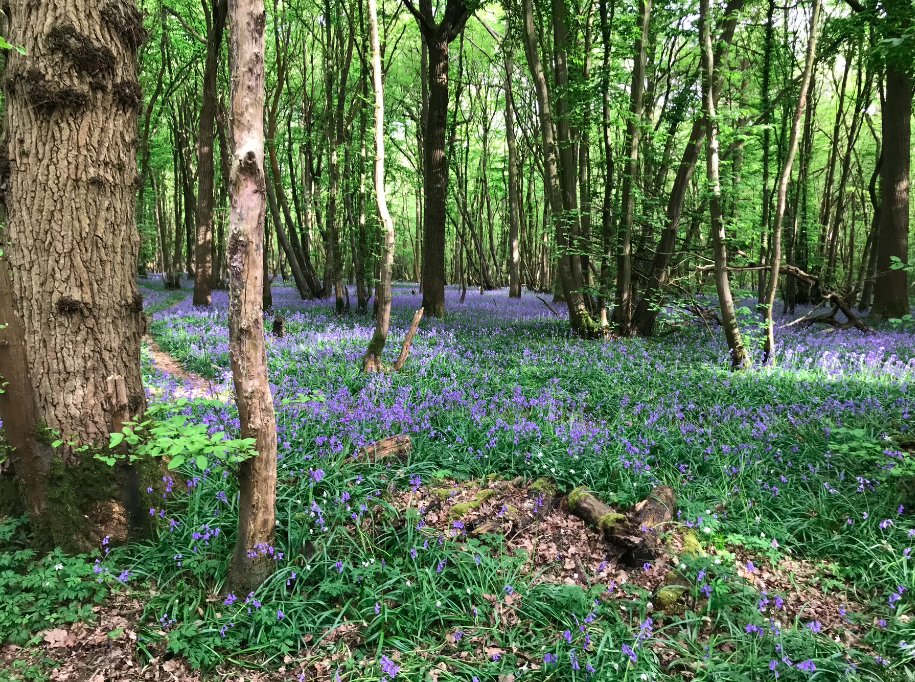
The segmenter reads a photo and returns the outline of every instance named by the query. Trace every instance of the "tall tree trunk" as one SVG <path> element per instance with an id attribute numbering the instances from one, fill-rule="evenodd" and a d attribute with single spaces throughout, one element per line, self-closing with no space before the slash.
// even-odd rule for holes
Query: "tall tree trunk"
<path id="1" fill-rule="evenodd" d="M 275 184 L 268 178 L 265 182 L 266 195 L 271 218 L 282 252 L 286 255 L 297 291 L 302 299 L 306 300 L 313 297 L 312 292 L 317 286 L 316 282 L 310 284 L 303 272 L 283 224 L 283 217 L 279 208 L 275 190 Z M 296 227 L 292 225 L 292 231 Z M 268 276 L 266 270 L 264 276 Z"/>
<path id="2" fill-rule="evenodd" d="M 883 156 L 880 140 L 876 138 L 877 152 L 876 163 L 868 184 L 868 193 L 873 213 L 871 222 L 869 239 L 870 249 L 863 265 L 863 270 L 861 296 L 858 308 L 862 311 L 869 310 L 872 302 L 879 241 L 881 201 L 878 195 L 877 185 L 881 172 Z"/>
<path id="3" fill-rule="evenodd" d="M 539 53 L 532 0 L 522 0 L 522 16 L 525 52 L 535 87 L 542 140 L 545 191 L 549 213 L 553 223 L 558 254 L 557 263 L 559 283 L 568 306 L 572 330 L 581 337 L 591 338 L 602 335 L 604 331 L 590 315 L 582 294 L 582 283 L 580 277 L 580 259 L 570 253 L 573 217 L 567 206 L 561 181 L 549 89 Z M 579 278 L 575 276 L 574 263 L 579 264 Z M 565 47 L 561 44 L 555 48 L 559 52 Z M 561 13 L 554 21 L 565 19 Z"/>
<path id="4" fill-rule="evenodd" d="M 841 134 L 841 128 L 845 113 L 845 103 L 848 78 L 854 61 L 851 54 L 846 54 L 842 78 L 838 91 L 838 101 L 832 131 L 830 150 L 827 160 L 826 172 L 819 216 L 820 229 L 819 238 L 819 254 L 822 260 L 821 279 L 827 288 L 832 286 L 832 277 L 828 266 L 829 258 L 828 254 L 829 246 L 833 241 L 829 230 L 832 212 L 834 179 L 839 150 Z"/>
<path id="5" fill-rule="evenodd" d="M 648 336 L 653 333 L 660 308 L 661 291 L 668 281 L 670 264 L 674 256 L 677 235 L 691 180 L 698 162 L 706 131 L 707 119 L 701 115 L 694 123 L 680 162 L 668 199 L 665 217 L 665 222 L 652 264 L 652 274 L 636 308 L 634 323 L 640 335 Z M 738 14 L 745 4 L 745 0 L 729 0 L 725 9 L 719 39 L 715 47 L 714 60 L 716 67 L 713 99 L 716 106 L 724 83 L 725 72 L 723 68 L 737 25 Z"/>
<path id="6" fill-rule="evenodd" d="M 257 455 L 241 464 L 239 472 L 240 491 L 238 536 L 230 569 L 229 584 L 238 591 L 253 590 L 272 572 L 277 474 L 277 439 L 275 415 L 268 377 L 262 311 L 258 301 L 263 276 L 262 263 L 266 258 L 263 246 L 265 218 L 264 113 L 264 29 L 266 20 L 263 0 L 231 0 L 229 18 L 231 41 L 231 124 L 234 154 L 232 169 L 229 253 L 229 330 L 231 362 L 242 438 L 254 438 Z"/>
<path id="7" fill-rule="evenodd" d="M 506 37 L 503 48 L 505 75 L 505 116 L 508 174 L 509 256 L 509 298 L 521 298 L 521 285 L 520 222 L 521 215 L 517 143 L 515 134 L 514 105 L 512 89 L 513 66 L 512 46 Z"/>
<path id="8" fill-rule="evenodd" d="M 445 279 L 448 161 L 446 157 L 446 136 L 448 111 L 449 65 L 449 44 L 462 32 L 472 11 L 463 0 L 448 0 L 443 10 L 434 13 L 431 0 L 421 0 L 418 9 L 411 0 L 403 0 L 404 4 L 417 21 L 428 53 L 428 103 L 426 108 L 423 135 L 423 218 L 422 277 L 423 307 L 428 315 L 441 318 L 445 313 Z M 436 23 L 436 14 L 442 18 Z"/>
<path id="9" fill-rule="evenodd" d="M 651 0 L 639 0 L 639 31 L 634 48 L 634 62 L 630 92 L 629 116 L 627 120 L 626 138 L 627 156 L 625 169 L 623 173 L 621 219 L 618 235 L 617 269 L 615 322 L 619 333 L 624 336 L 630 335 L 632 328 L 632 235 L 635 218 L 635 190 L 634 185 L 638 168 L 641 135 L 646 59 L 646 47 L 650 27 L 652 4 Z"/>
<path id="10" fill-rule="evenodd" d="M 729 350 L 732 369 L 742 369 L 750 365 L 750 359 L 743 344 L 742 337 L 738 326 L 735 307 L 729 279 L 725 228 L 722 214 L 719 163 L 718 128 L 714 90 L 715 63 L 711 37 L 709 0 L 700 0 L 699 30 L 702 51 L 703 87 L 703 114 L 708 123 L 706 127 L 707 149 L 707 173 L 709 188 L 709 202 L 711 218 L 711 236 L 714 248 L 715 279 L 721 314 L 721 318 Z"/>
<path id="11" fill-rule="evenodd" d="M 614 182 L 616 176 L 612 135 L 610 87 L 611 75 L 610 71 L 614 21 L 616 8 L 615 1 L 608 7 L 608 0 L 599 0 L 599 8 L 603 49 L 601 77 L 602 133 L 604 164 L 603 203 L 601 211 L 601 260 L 599 277 L 600 281 L 600 295 L 598 303 L 600 319 L 601 326 L 608 325 L 607 302 L 610 294 L 612 282 L 611 272 Z"/>
<path id="12" fill-rule="evenodd" d="M 877 276 L 875 281 L 872 316 L 879 319 L 900 318 L 909 313 L 908 282 L 907 270 L 901 267 L 893 268 L 894 258 L 908 264 L 908 250 L 911 123 L 913 98 L 913 81 L 900 66 L 891 61 L 886 68 L 886 92 L 882 110 L 883 159 L 881 170 L 881 194 L 880 227 L 877 255 Z"/>
<path id="13" fill-rule="evenodd" d="M 382 66 L 376 0 L 368 0 L 368 18 L 371 46 L 371 55 L 374 95 L 374 130 L 375 150 L 374 183 L 377 206 L 382 228 L 380 242 L 381 254 L 376 299 L 376 327 L 363 361 L 363 371 L 368 372 L 376 372 L 383 369 L 382 356 L 390 325 L 390 317 L 392 301 L 392 272 L 394 256 L 395 238 L 394 224 L 388 209 L 385 186 L 384 107 Z"/>
<path id="14" fill-rule="evenodd" d="M 448 103 L 449 44 L 443 36 L 437 40 L 427 41 L 429 60 L 429 102 L 423 154 L 424 164 L 424 182 L 422 278 L 423 307 L 429 316 L 440 317 L 445 314 L 445 259 L 446 247 L 445 228 L 448 179 L 448 163 L 445 151 L 445 145 Z"/>
<path id="15" fill-rule="evenodd" d="M 7 258 L 0 248 L 0 375 L 4 384 L 0 392 L 0 410 L 6 443 L 11 447 L 10 460 L 15 474 L 21 486 L 26 509 L 33 519 L 39 519 L 45 510 L 49 471 L 53 458 L 53 452 L 46 440 L 40 437 L 38 428 L 39 422 L 32 380 L 30 376 L 26 340 L 14 306 L 14 295 Z"/>
<path id="16" fill-rule="evenodd" d="M 783 225 L 786 211 L 788 189 L 794 160 L 797 152 L 801 125 L 807 103 L 807 97 L 815 62 L 818 25 L 821 4 L 819 0 L 814 0 L 811 15 L 806 59 L 796 106 L 792 122 L 786 157 L 777 183 L 776 212 L 772 235 L 772 244 L 770 258 L 770 268 L 765 299 L 766 307 L 765 315 L 766 337 L 764 344 L 763 362 L 775 363 L 774 315 L 775 303 L 781 266 Z"/>
<path id="17" fill-rule="evenodd" d="M 135 2 L 103 3 L 88 0 L 54 3 L 15 0 L 9 4 L 9 41 L 26 49 L 27 57 L 11 51 L 6 73 L 6 206 L 9 214 L 2 249 L 7 253 L 11 295 L 1 294 L 14 311 L 20 338 L 19 357 L 4 356 L 21 364 L 14 372 L 0 367 L 7 380 L 31 383 L 7 388 L 32 404 L 17 406 L 32 414 L 40 439 L 59 432 L 61 440 L 90 445 L 106 444 L 110 433 L 120 429 L 124 419 L 141 411 L 145 402 L 140 370 L 140 342 L 145 322 L 135 274 L 140 241 L 135 221 L 137 164 L 137 118 L 142 99 L 137 76 L 137 48 L 146 35 Z M 113 470 L 65 444 L 47 469 L 46 453 L 35 447 L 17 454 L 38 477 L 47 474 L 44 499 L 31 499 L 29 506 L 41 511 L 35 521 L 49 542 L 82 551 L 97 545 L 106 534 L 121 542 L 144 522 L 135 470 Z M 0 404 L 5 420 L 9 405 Z"/>
<path id="18" fill-rule="evenodd" d="M 217 109 L 217 80 L 219 60 L 227 11 L 227 0 L 214 0 L 208 21 L 207 46 L 197 148 L 198 162 L 198 190 L 196 215 L 197 227 L 195 253 L 195 280 L 192 304 L 200 306 L 210 306 L 213 267 L 212 258 L 214 193 L 214 158 L 215 120 Z"/>
<path id="19" fill-rule="evenodd" d="M 763 266 L 766 262 L 768 246 L 771 202 L 769 183 L 771 160 L 771 124 L 770 94 L 774 43 L 774 15 L 776 7 L 775 0 L 768 0 L 765 34 L 763 70 L 761 87 L 762 109 L 764 116 L 763 124 L 762 159 L 762 196 L 761 223 L 759 249 L 759 261 Z M 757 302 L 762 303 L 765 287 L 765 270 L 759 270 L 757 284 Z"/>

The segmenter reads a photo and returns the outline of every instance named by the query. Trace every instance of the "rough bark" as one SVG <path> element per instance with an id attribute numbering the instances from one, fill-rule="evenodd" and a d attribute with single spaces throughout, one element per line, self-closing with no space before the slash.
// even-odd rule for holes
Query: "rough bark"
<path id="1" fill-rule="evenodd" d="M 275 416 L 267 371 L 263 316 L 259 299 L 262 286 L 263 241 L 265 217 L 264 126 L 264 45 L 265 13 L 263 0 L 231 0 L 229 10 L 232 61 L 231 123 L 234 154 L 231 173 L 229 260 L 229 327 L 231 362 L 242 438 L 255 438 L 257 455 L 241 464 L 239 475 L 240 490 L 238 535 L 228 582 L 237 590 L 249 591 L 259 584 L 272 572 L 277 472 L 277 440 Z"/>
<path id="2" fill-rule="evenodd" d="M 9 4 L 9 41 L 26 49 L 28 57 L 11 51 L 6 76 L 6 156 L 9 161 L 5 200 L 8 211 L 6 242 L 13 304 L 25 349 L 25 364 L 18 373 L 22 380 L 29 376 L 31 387 L 18 389 L 32 394 L 36 425 L 44 438 L 52 431 L 80 443 L 105 442 L 123 411 L 107 401 L 108 377 L 122 376 L 129 411 L 136 414 L 145 405 L 138 357 L 145 320 L 135 278 L 139 241 L 135 220 L 137 115 L 142 100 L 137 77 L 136 49 L 145 36 L 136 3 L 91 0 L 45 3 L 17 0 Z M 134 510 L 123 489 L 119 491 L 114 470 L 97 471 L 90 461 L 65 446 L 52 464 L 49 484 L 66 486 L 91 468 L 97 476 L 98 486 L 71 488 L 71 497 L 59 496 L 45 518 L 51 542 L 81 549 L 92 543 L 105 523 L 98 513 L 103 504 L 123 522 L 116 535 L 125 539 L 129 513 Z M 19 453 L 32 459 L 40 452 Z"/>

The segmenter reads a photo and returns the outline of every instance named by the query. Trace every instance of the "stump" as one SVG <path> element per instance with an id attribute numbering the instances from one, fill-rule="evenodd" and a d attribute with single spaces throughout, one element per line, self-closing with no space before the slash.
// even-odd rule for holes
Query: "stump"
<path id="1" fill-rule="evenodd" d="M 362 447 L 356 453 L 354 459 L 359 460 L 365 460 L 376 463 L 392 457 L 403 457 L 407 456 L 412 452 L 413 446 L 411 438 L 405 434 L 399 434 L 399 435 L 388 437 Z"/>
<path id="2" fill-rule="evenodd" d="M 283 338 L 285 335 L 285 321 L 284 317 L 280 315 L 275 315 L 272 326 L 272 334 L 278 338 Z"/>

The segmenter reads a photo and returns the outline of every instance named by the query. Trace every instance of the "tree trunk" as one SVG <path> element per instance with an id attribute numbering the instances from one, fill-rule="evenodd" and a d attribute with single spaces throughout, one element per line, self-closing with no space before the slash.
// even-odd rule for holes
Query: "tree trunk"
<path id="1" fill-rule="evenodd" d="M 770 270 L 765 298 L 766 307 L 765 316 L 766 337 L 764 345 L 763 362 L 775 362 L 774 317 L 775 302 L 781 266 L 783 226 L 786 210 L 788 187 L 798 146 L 801 124 L 803 118 L 816 55 L 817 29 L 821 4 L 819 0 L 814 0 L 810 23 L 806 60 L 798 97 L 798 101 L 793 117 L 786 157 L 777 183 L 776 212 L 772 235 L 772 242 L 770 258 Z"/>
<path id="2" fill-rule="evenodd" d="M 448 177 L 448 164 L 445 150 L 448 101 L 448 90 L 449 44 L 443 36 L 434 41 L 427 41 L 429 58 L 429 99 L 427 123 L 424 139 L 424 183 L 422 285 L 423 298 L 422 305 L 430 316 L 439 317 L 445 315 L 445 257 L 446 247 L 445 230 Z"/>
<path id="3" fill-rule="evenodd" d="M 212 258 L 214 191 L 214 157 L 215 119 L 217 108 L 217 83 L 218 67 L 227 10 L 227 0 L 213 0 L 207 37 L 207 50 L 204 74 L 202 104 L 200 113 L 197 149 L 198 161 L 198 190 L 196 215 L 197 225 L 195 252 L 195 279 L 193 297 L 193 305 L 210 306 L 211 294 L 213 263 Z"/>
<path id="4" fill-rule="evenodd" d="M 8 212 L 4 249 L 8 255 L 12 302 L 23 346 L 17 362 L 26 364 L 4 376 L 32 384 L 8 387 L 33 404 L 17 406 L 34 415 L 37 437 L 91 444 L 106 443 L 110 432 L 118 430 L 126 413 L 137 414 L 145 404 L 138 357 L 145 321 L 135 275 L 140 241 L 135 222 L 137 118 L 142 99 L 137 76 L 137 48 L 146 35 L 135 2 L 108 3 L 100 7 L 98 2 L 39 3 L 17 0 L 9 4 L 9 41 L 26 49 L 28 57 L 11 50 L 6 75 L 6 204 Z M 134 471 L 115 471 L 65 445 L 45 471 L 46 458 L 39 447 L 21 452 L 34 472 L 47 473 L 47 498 L 29 504 L 44 511 L 36 520 L 51 543 L 85 551 L 107 535 L 118 541 L 143 523 Z M 109 396 L 109 385 L 119 385 L 117 396 Z"/>
<path id="5" fill-rule="evenodd" d="M 902 268 L 893 269 L 893 258 L 908 264 L 909 188 L 911 125 L 913 96 L 912 81 L 901 67 L 890 61 L 886 70 L 886 93 L 882 111 L 883 157 L 881 171 L 881 194 L 880 227 L 877 255 L 877 274 L 875 282 L 872 315 L 877 319 L 900 318 L 909 312 L 907 270 Z"/>
<path id="6" fill-rule="evenodd" d="M 771 198 L 769 188 L 771 148 L 771 124 L 770 95 L 772 68 L 772 58 L 774 46 L 774 15 L 776 7 L 775 0 L 768 0 L 765 33 L 763 68 L 761 91 L 761 106 L 764 116 L 763 124 L 762 159 L 762 192 L 759 255 L 759 263 L 765 264 L 767 256 Z M 760 304 L 763 298 L 765 287 L 765 270 L 759 270 L 757 285 L 757 299 Z"/>
<path id="7" fill-rule="evenodd" d="M 265 15 L 263 0 L 233 0 L 230 4 L 231 62 L 231 124 L 234 154 L 231 179 L 229 266 L 229 327 L 231 362 L 242 438 L 255 438 L 257 455 L 241 464 L 239 474 L 240 491 L 238 537 L 230 569 L 229 583 L 234 589 L 246 592 L 254 589 L 272 572 L 277 474 L 277 439 L 275 415 L 267 373 L 263 315 L 257 296 L 262 287 L 262 263 L 266 258 L 263 247 L 265 216 L 264 127 L 264 39 Z"/>
<path id="8" fill-rule="evenodd" d="M 363 371 L 368 372 L 375 372 L 383 370 L 382 355 L 390 325 L 390 317 L 392 301 L 392 272 L 394 256 L 395 238 L 394 224 L 388 209 L 385 186 L 384 107 L 383 80 L 376 0 L 368 0 L 368 18 L 371 46 L 371 54 L 374 96 L 374 128 L 375 150 L 374 183 L 377 206 L 381 224 L 380 242 L 381 254 L 376 299 L 376 327 L 363 361 Z"/>
<path id="9" fill-rule="evenodd" d="M 639 0 L 639 31 L 634 48 L 634 63 L 631 83 L 629 112 L 626 135 L 627 159 L 622 181 L 621 218 L 618 241 L 615 322 L 619 333 L 624 336 L 630 335 L 632 328 L 632 255 L 631 244 L 635 215 L 635 181 L 638 170 L 641 134 L 646 58 L 646 47 L 650 26 L 652 5 L 651 0 Z"/>
<path id="10" fill-rule="evenodd" d="M 518 165 L 518 153 L 514 127 L 514 105 L 511 85 L 513 69 L 513 60 L 511 54 L 511 45 L 505 44 L 504 49 L 504 58 L 506 74 L 505 85 L 506 106 L 505 111 L 506 139 L 508 154 L 508 194 L 509 240 L 509 298 L 520 298 L 522 292 L 521 275 L 520 228 L 521 210 Z"/>
<path id="11" fill-rule="evenodd" d="M 703 113 L 706 120 L 707 155 L 707 172 L 709 188 L 709 200 L 711 219 L 711 235 L 714 248 L 715 276 L 722 321 L 729 350 L 732 369 L 741 369 L 750 366 L 750 360 L 745 349 L 737 321 L 735 308 L 729 280 L 725 229 L 721 205 L 721 192 L 719 166 L 718 129 L 713 83 L 715 70 L 714 55 L 711 38 L 709 0 L 700 0 L 700 12 L 699 23 L 702 52 L 703 82 Z"/>
<path id="12" fill-rule="evenodd" d="M 522 0 L 523 16 L 522 20 L 525 52 L 535 87 L 541 131 L 545 190 L 549 213 L 553 223 L 558 254 L 557 263 L 560 285 L 569 310 L 570 322 L 573 331 L 586 339 L 601 336 L 606 332 L 590 315 L 584 301 L 580 276 L 580 258 L 570 253 L 573 216 L 566 203 L 569 194 L 574 200 L 574 192 L 564 191 L 561 181 L 549 90 L 539 53 L 532 0 Z M 559 39 L 560 43 L 554 46 L 558 55 L 562 53 L 564 32 L 556 32 L 554 26 L 554 40 Z M 553 21 L 561 21 L 565 18 L 561 15 L 553 17 Z M 577 273 L 574 265 L 579 265 Z"/>
<path id="13" fill-rule="evenodd" d="M 425 87 L 423 93 L 425 103 L 423 121 L 423 211 L 422 280 L 423 306 L 427 314 L 437 318 L 445 315 L 445 279 L 448 164 L 446 153 L 446 140 L 449 76 L 449 44 L 462 32 L 472 11 L 463 0 L 448 0 L 443 11 L 433 12 L 432 3 L 422 0 L 418 9 L 411 0 L 402 0 L 418 23 L 428 58 L 428 100 Z M 436 14 L 442 17 L 436 24 Z"/>
<path id="14" fill-rule="evenodd" d="M 674 255 L 677 236 L 690 183 L 698 162 L 706 131 L 706 119 L 701 115 L 694 123 L 680 162 L 668 200 L 664 225 L 652 265 L 652 274 L 636 308 L 634 323 L 640 335 L 648 336 L 653 333 L 660 308 L 661 291 L 668 281 L 670 264 Z M 714 100 L 716 105 L 723 87 L 725 73 L 721 66 L 725 60 L 736 29 L 738 12 L 743 8 L 746 0 L 730 0 L 724 12 L 724 18 L 714 56 L 717 72 L 715 77 Z"/>

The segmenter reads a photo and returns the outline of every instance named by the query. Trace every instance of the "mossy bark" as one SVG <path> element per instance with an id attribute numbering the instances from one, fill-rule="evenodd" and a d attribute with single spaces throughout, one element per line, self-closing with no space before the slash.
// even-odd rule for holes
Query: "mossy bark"
<path id="1" fill-rule="evenodd" d="M 49 547 L 58 546 L 68 551 L 83 552 L 99 547 L 106 535 L 112 545 L 148 535 L 152 526 L 150 516 L 146 511 L 153 499 L 144 491 L 148 488 L 158 488 L 160 473 L 159 464 L 150 460 L 129 465 L 120 463 L 114 467 L 89 457 L 83 458 L 77 463 L 66 463 L 59 457 L 52 462 L 48 476 L 46 505 L 41 514 L 33 517 L 31 522 L 38 538 Z"/>
<path id="2" fill-rule="evenodd" d="M 651 491 L 648 497 L 627 513 L 617 512 L 583 487 L 571 491 L 567 497 L 567 504 L 570 511 L 592 527 L 600 531 L 606 540 L 620 550 L 621 559 L 625 562 L 636 564 L 650 560 L 661 552 L 660 535 L 664 526 L 672 520 L 676 509 L 676 499 L 673 490 L 667 486 L 659 486 Z"/>

